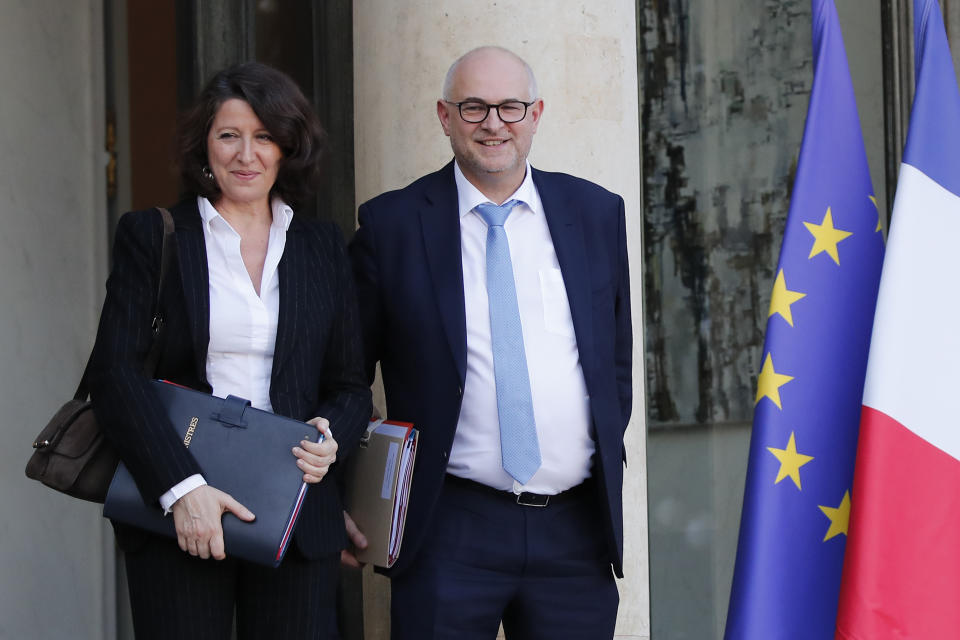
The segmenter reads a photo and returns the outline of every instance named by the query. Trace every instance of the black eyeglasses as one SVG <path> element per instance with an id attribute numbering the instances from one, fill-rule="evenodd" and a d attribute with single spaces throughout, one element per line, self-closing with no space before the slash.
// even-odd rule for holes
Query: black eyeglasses
<path id="1" fill-rule="evenodd" d="M 499 119 L 505 123 L 515 123 L 524 119 L 528 108 L 536 101 L 526 102 L 515 100 L 508 101 L 498 104 L 487 104 L 483 102 L 475 101 L 454 102 L 444 99 L 446 103 L 457 106 L 461 118 L 467 123 L 481 123 L 486 119 L 491 108 L 496 109 Z"/>

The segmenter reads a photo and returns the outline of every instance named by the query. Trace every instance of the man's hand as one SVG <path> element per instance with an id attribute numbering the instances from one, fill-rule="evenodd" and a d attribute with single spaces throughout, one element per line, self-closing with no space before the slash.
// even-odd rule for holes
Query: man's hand
<path id="1" fill-rule="evenodd" d="M 359 529 L 356 524 L 348 513 L 344 511 L 345 528 L 350 542 L 349 548 L 341 551 L 341 564 L 352 567 L 359 568 L 363 566 L 359 561 L 354 553 L 354 549 L 367 549 L 368 542 L 365 536 Z"/>
<path id="2" fill-rule="evenodd" d="M 298 458 L 297 465 L 304 473 L 303 480 L 307 483 L 317 483 L 321 481 L 328 471 L 330 466 L 336 461 L 336 453 L 338 449 L 338 444 L 334 438 L 327 419 L 320 417 L 316 417 L 306 422 L 317 428 L 325 436 L 321 442 L 315 443 L 305 440 L 301 441 L 300 446 L 292 448 L 294 455 Z"/>
<path id="3" fill-rule="evenodd" d="M 181 549 L 191 555 L 206 559 L 212 557 L 219 560 L 226 558 L 221 518 L 223 514 L 229 511 L 241 520 L 252 521 L 255 517 L 253 513 L 229 495 L 208 485 L 203 485 L 192 490 L 176 501 L 172 507 L 178 542 Z"/>

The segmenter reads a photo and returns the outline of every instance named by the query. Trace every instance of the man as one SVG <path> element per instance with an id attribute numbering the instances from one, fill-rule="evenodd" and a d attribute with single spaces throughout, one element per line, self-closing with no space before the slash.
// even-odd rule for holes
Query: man
<path id="1" fill-rule="evenodd" d="M 390 418 L 413 422 L 421 432 L 405 535 L 399 559 L 391 570 L 392 638 L 494 639 L 501 620 L 508 639 L 595 639 L 613 636 L 619 594 L 612 573 L 622 577 L 622 490 L 623 436 L 631 410 L 631 325 L 623 200 L 597 186 L 571 176 L 532 170 L 526 159 L 544 107 L 530 67 L 513 53 L 495 46 L 470 51 L 451 65 L 436 109 L 443 131 L 450 139 L 455 161 L 399 191 L 386 193 L 362 205 L 351 255 L 357 282 L 369 377 L 380 361 Z"/>

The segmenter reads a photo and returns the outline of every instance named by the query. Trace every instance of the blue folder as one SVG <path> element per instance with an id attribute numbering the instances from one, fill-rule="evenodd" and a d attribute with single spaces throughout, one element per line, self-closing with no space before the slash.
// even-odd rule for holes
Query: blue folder
<path id="1" fill-rule="evenodd" d="M 322 435 L 311 425 L 251 407 L 249 401 L 235 396 L 229 396 L 225 399 L 162 381 L 153 381 L 153 385 L 175 429 L 198 463 L 208 484 L 230 494 L 257 516 L 254 522 L 247 523 L 228 513 L 222 517 L 226 555 L 276 568 L 284 556 L 307 489 L 291 449 L 303 440 L 317 442 Z M 176 537 L 172 515 L 164 516 L 158 504 L 145 504 L 127 468 L 121 462 L 108 490 L 103 511 L 104 517 L 170 537 Z"/>

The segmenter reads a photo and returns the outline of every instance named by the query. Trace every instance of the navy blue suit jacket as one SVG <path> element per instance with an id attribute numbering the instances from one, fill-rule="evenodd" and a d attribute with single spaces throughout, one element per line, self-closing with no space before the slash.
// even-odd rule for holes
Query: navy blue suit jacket
<path id="1" fill-rule="evenodd" d="M 278 266 L 280 289 L 279 317 L 269 396 L 275 413 L 301 420 L 319 416 L 328 418 L 342 457 L 357 444 L 371 414 L 370 393 L 363 369 L 354 289 L 343 241 L 335 226 L 295 215 L 287 232 L 285 248 Z M 167 420 L 141 369 L 150 343 L 150 328 L 159 274 L 162 220 L 154 209 L 124 214 L 117 226 L 113 262 L 92 361 L 91 396 L 100 427 L 128 466 L 145 500 L 151 502 L 189 475 L 202 472 Z M 212 391 L 205 374 L 209 334 L 209 283 L 202 221 L 194 198 L 170 209 L 176 225 L 177 260 L 160 306 L 166 326 L 157 377 L 207 392 Z M 332 471 L 323 481 L 310 487 L 295 532 L 295 542 L 306 557 L 312 558 L 344 548 L 345 538 L 337 474 Z M 116 526 L 119 540 L 125 549 L 135 546 L 140 533 L 130 527 Z"/>
<path id="2" fill-rule="evenodd" d="M 414 561 L 430 524 L 443 482 L 459 414 L 466 368 L 466 329 L 457 192 L 452 162 L 439 171 L 424 177 L 403 189 L 380 195 L 359 207 L 359 227 L 350 247 L 363 330 L 367 373 L 372 381 L 376 363 L 380 361 L 389 417 L 412 422 L 422 431 L 402 550 L 392 572 L 400 572 Z M 622 472 L 624 461 L 623 435 L 631 412 L 632 337 L 623 199 L 594 184 L 568 175 L 533 170 L 533 180 L 541 198 L 568 295 L 582 368 L 590 398 L 592 433 L 597 448 L 592 468 L 604 517 L 602 527 L 615 573 L 622 576 Z"/>

